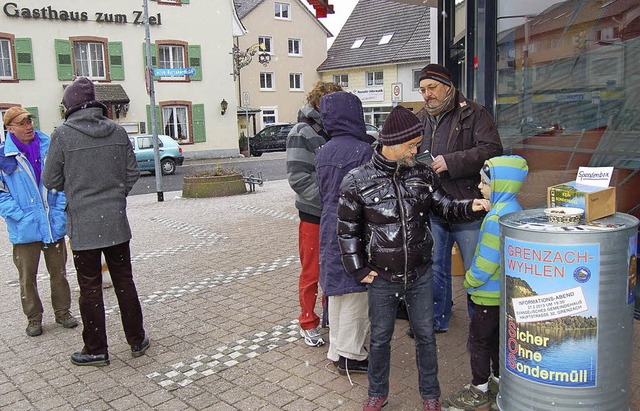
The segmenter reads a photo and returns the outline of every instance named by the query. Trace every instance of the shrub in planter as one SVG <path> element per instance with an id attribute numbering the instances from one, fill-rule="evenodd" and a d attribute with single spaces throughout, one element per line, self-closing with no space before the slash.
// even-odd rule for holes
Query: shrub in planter
<path id="1" fill-rule="evenodd" d="M 199 172 L 185 176 L 182 196 L 186 198 L 200 198 L 226 196 L 246 193 L 246 186 L 241 173 L 233 168 L 228 168 L 218 165 L 213 169 Z"/>

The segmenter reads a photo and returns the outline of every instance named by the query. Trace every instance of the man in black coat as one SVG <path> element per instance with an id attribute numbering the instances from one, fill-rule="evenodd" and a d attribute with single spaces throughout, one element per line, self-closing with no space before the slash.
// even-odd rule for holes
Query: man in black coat
<path id="1" fill-rule="evenodd" d="M 364 411 L 379 411 L 388 398 L 391 343 L 399 300 L 405 299 L 411 327 L 415 335 L 420 391 L 425 410 L 440 410 L 440 389 L 437 377 L 437 354 L 433 320 L 433 276 L 431 254 L 433 239 L 428 226 L 428 218 L 432 213 L 447 221 L 470 221 L 482 218 L 490 206 L 487 200 L 456 200 L 447 193 L 436 174 L 430 167 L 416 161 L 415 155 L 423 137 L 423 128 L 418 118 L 407 109 L 399 106 L 391 111 L 380 134 L 382 144 L 369 162 L 351 171 L 342 181 L 338 209 L 338 235 L 343 265 L 358 281 L 367 285 L 369 317 L 371 324 L 368 376 L 369 381 L 368 396 Z"/>
<path id="2" fill-rule="evenodd" d="M 486 160 L 503 154 L 503 149 L 494 120 L 485 108 L 473 101 L 468 99 L 454 86 L 451 74 L 445 67 L 437 64 L 429 64 L 420 72 L 420 91 L 425 101 L 425 106 L 416 114 L 424 126 L 424 137 L 419 148 L 420 153 L 429 152 L 433 158 L 432 168 L 438 175 L 448 193 L 457 199 L 483 198 L 478 190 L 479 178 L 479 171 Z M 430 223 L 434 239 L 433 266 L 435 275 L 434 284 L 434 326 L 437 332 L 447 332 L 451 314 L 452 298 L 451 256 L 453 244 L 457 242 L 466 272 L 470 267 L 476 247 L 481 221 L 453 223 L 432 215 Z"/>

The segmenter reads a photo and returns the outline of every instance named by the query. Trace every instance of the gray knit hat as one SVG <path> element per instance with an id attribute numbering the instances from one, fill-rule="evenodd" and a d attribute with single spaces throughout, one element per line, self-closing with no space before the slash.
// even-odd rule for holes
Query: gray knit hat
<path id="1" fill-rule="evenodd" d="M 94 83 L 85 77 L 79 77 L 66 87 L 64 91 L 62 102 L 66 109 L 65 118 L 68 118 L 69 115 L 81 109 L 92 107 L 97 107 L 102 108 L 104 116 L 107 116 L 107 109 L 104 104 L 96 100 Z"/>
<path id="2" fill-rule="evenodd" d="M 414 139 L 423 134 L 423 126 L 418 117 L 409 110 L 401 106 L 395 106 L 387 117 L 379 136 L 383 146 L 391 146 L 403 143 Z"/>

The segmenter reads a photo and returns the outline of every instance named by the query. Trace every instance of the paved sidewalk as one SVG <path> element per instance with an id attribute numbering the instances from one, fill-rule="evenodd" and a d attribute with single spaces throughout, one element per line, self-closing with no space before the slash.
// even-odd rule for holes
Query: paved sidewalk
<path id="1" fill-rule="evenodd" d="M 366 395 L 367 375 L 339 376 L 326 356 L 327 346 L 314 348 L 304 345 L 295 322 L 298 314 L 297 281 L 300 267 L 297 249 L 298 218 L 294 205 L 294 196 L 286 181 L 274 181 L 257 188 L 257 193 L 216 199 L 181 199 L 178 193 L 165 193 L 165 202 L 157 203 L 155 194 L 130 197 L 128 212 L 133 228 L 132 252 L 135 277 L 145 317 L 145 326 L 153 344 L 144 356 L 133 359 L 123 334 L 113 288 L 105 290 L 111 365 L 103 368 L 73 366 L 68 359 L 71 353 L 82 348 L 81 327 L 67 331 L 55 323 L 49 300 L 48 276 L 42 261 L 38 283 L 45 306 L 44 335 L 33 338 L 25 336 L 26 322 L 20 308 L 16 269 L 13 265 L 4 222 L 0 222 L 0 350 L 0 410 L 200 410 L 361 410 Z M 459 388 L 470 381 L 469 362 L 466 350 L 467 319 L 462 277 L 454 277 L 454 314 L 449 333 L 438 335 L 440 379 L 444 395 Z M 397 320 L 392 349 L 391 394 L 385 411 L 422 409 L 418 392 L 414 342 L 405 335 L 406 321 Z M 631 410 L 640 410 L 640 322 L 634 323 L 634 335 L 631 390 Z M 72 289 L 73 313 L 79 316 L 77 282 L 70 257 L 67 268 Z"/>

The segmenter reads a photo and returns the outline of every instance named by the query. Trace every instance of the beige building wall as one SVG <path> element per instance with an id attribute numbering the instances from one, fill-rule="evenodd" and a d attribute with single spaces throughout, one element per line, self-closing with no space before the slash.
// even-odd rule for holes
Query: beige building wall
<path id="1" fill-rule="evenodd" d="M 288 20 L 274 19 L 274 0 L 266 0 L 241 20 L 248 32 L 245 36 L 239 38 L 239 46 L 242 51 L 258 42 L 259 36 L 268 36 L 272 38 L 273 51 L 269 65 L 265 67 L 259 63 L 257 54 L 253 59 L 252 63 L 241 70 L 239 81 L 239 95 L 249 91 L 251 109 L 273 109 L 276 113 L 276 122 L 296 122 L 298 109 L 306 102 L 306 95 L 321 77 L 315 69 L 327 58 L 327 31 L 315 18 L 311 12 L 298 0 L 279 1 L 290 5 L 291 14 Z M 260 72 L 274 73 L 274 91 L 260 91 Z M 289 73 L 302 73 L 302 91 L 291 91 L 289 85 Z M 290 56 L 288 52 L 288 42 L 290 38 L 301 39 L 301 56 Z M 259 113 L 256 117 L 258 131 L 265 126 Z M 241 99 L 239 105 L 244 105 Z"/>
<path id="2" fill-rule="evenodd" d="M 144 24 L 134 24 L 137 14 L 142 12 L 142 2 L 132 2 L 128 0 L 115 0 L 108 2 L 85 2 L 66 0 L 47 2 L 40 0 L 23 0 L 16 2 L 21 17 L 8 16 L 6 12 L 0 12 L 0 32 L 20 38 L 31 38 L 35 80 L 0 81 L 0 107 L 15 104 L 38 109 L 40 129 L 49 135 L 54 128 L 62 123 L 60 107 L 64 86 L 71 82 L 58 80 L 54 39 L 68 39 L 75 36 L 95 36 L 105 38 L 110 42 L 122 42 L 125 79 L 104 84 L 121 84 L 130 99 L 130 107 L 126 117 L 114 118 L 119 123 L 146 123 L 149 100 L 145 84 L 145 64 L 142 45 L 145 38 Z M 181 5 L 162 5 L 149 0 L 149 15 L 160 20 L 161 24 L 151 25 L 151 41 L 174 40 L 201 46 L 202 81 L 180 82 L 155 82 L 156 103 L 167 101 L 184 101 L 204 105 L 206 142 L 182 145 L 186 155 L 197 152 L 213 156 L 238 155 L 235 89 L 231 53 L 233 42 L 234 15 L 232 0 L 210 1 L 195 1 Z M 86 12 L 87 21 L 67 21 L 41 18 L 26 18 L 21 15 L 49 7 L 59 12 L 68 11 Z M 97 22 L 98 13 L 125 15 L 128 23 Z M 226 115 L 221 115 L 220 103 L 224 98 L 230 103 Z M 10 13 L 17 9 L 5 2 L 4 6 Z"/>

